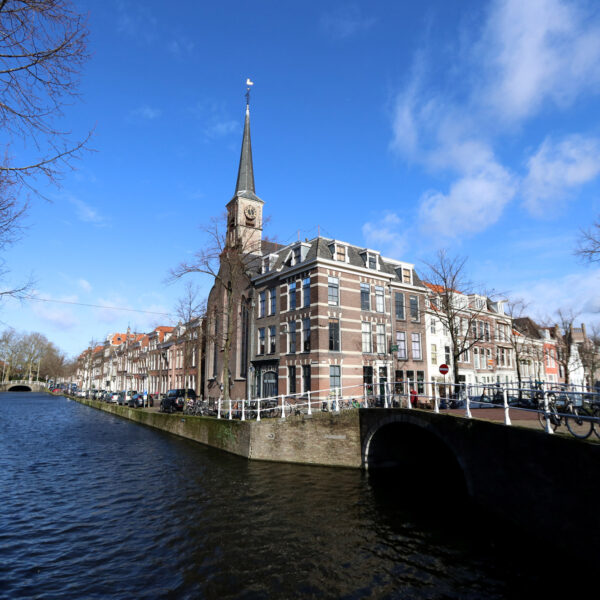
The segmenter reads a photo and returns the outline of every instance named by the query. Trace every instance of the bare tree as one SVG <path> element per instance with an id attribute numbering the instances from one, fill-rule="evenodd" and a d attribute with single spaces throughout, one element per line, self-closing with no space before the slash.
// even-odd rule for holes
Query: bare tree
<path id="1" fill-rule="evenodd" d="M 456 384 L 459 380 L 459 363 L 462 357 L 476 344 L 482 341 L 482 337 L 477 335 L 476 321 L 483 315 L 487 313 L 487 302 L 490 292 L 480 292 L 468 278 L 465 271 L 466 257 L 450 257 L 444 249 L 437 252 L 435 261 L 426 264 L 427 268 L 422 278 L 431 291 L 428 311 L 431 317 L 440 321 L 450 340 L 452 359 L 453 380 Z M 473 294 L 480 298 L 472 298 Z"/>
<path id="2" fill-rule="evenodd" d="M 200 375 L 200 357 L 199 353 L 202 343 L 202 333 L 201 320 L 206 312 L 206 301 L 199 298 L 199 288 L 188 280 L 185 286 L 183 295 L 177 301 L 175 311 L 180 323 L 176 328 L 178 343 L 182 345 L 182 363 L 184 378 L 188 376 L 188 371 L 195 368 L 197 375 L 196 379 L 197 383 L 201 380 Z M 187 400 L 187 387 L 185 383 L 185 400 Z"/>
<path id="3" fill-rule="evenodd" d="M 4 380 L 9 380 L 12 373 L 23 379 L 42 379 L 62 374 L 62 367 L 65 362 L 64 354 L 42 334 L 35 332 L 26 334 L 17 332 L 10 327 L 0 334 L 0 353 L 3 364 L 3 370 Z"/>
<path id="4" fill-rule="evenodd" d="M 600 324 L 592 324 L 590 333 L 579 346 L 579 353 L 581 361 L 588 376 L 588 382 L 590 386 L 593 386 L 597 380 L 597 374 L 600 373 Z"/>
<path id="5" fill-rule="evenodd" d="M 561 308 L 556 311 L 556 320 L 555 329 L 557 341 L 557 356 L 558 362 L 563 371 L 566 385 L 570 383 L 571 375 L 571 371 L 575 369 L 579 366 L 579 362 L 576 358 L 575 354 L 577 351 L 575 344 L 573 329 L 575 320 L 579 314 L 570 309 Z"/>
<path id="6" fill-rule="evenodd" d="M 63 115 L 63 109 L 77 97 L 78 78 L 82 65 L 88 58 L 86 46 L 88 33 L 84 19 L 73 7 L 70 0 L 0 0 L 0 127 L 3 133 L 4 145 L 3 157 L 0 161 L 0 247 L 17 240 L 27 204 L 21 193 L 29 191 L 39 195 L 40 179 L 56 183 L 65 168 L 72 168 L 72 160 L 78 157 L 91 136 L 90 132 L 77 141 L 70 141 L 70 132 L 60 127 L 58 122 Z M 29 282 L 14 290 L 4 291 L 2 295 L 20 296 L 31 286 Z M 0 269 L 0 278 L 7 271 Z M 26 157 L 19 161 L 17 155 Z"/>
<path id="7" fill-rule="evenodd" d="M 209 225 L 201 228 L 208 240 L 207 245 L 195 254 L 192 261 L 180 263 L 177 267 L 171 270 L 169 280 L 173 281 L 189 274 L 198 273 L 210 276 L 214 281 L 214 285 L 219 296 L 223 296 L 222 305 L 207 314 L 207 340 L 213 342 L 222 356 L 220 377 L 223 388 L 223 398 L 228 400 L 230 396 L 230 369 L 232 345 L 238 322 L 237 299 L 241 298 L 241 291 L 249 286 L 249 271 L 257 265 L 257 257 L 253 252 L 256 248 L 256 240 L 252 238 L 243 239 L 227 238 L 227 219 L 226 215 L 218 219 L 212 218 Z"/>
<path id="8" fill-rule="evenodd" d="M 506 314 L 510 317 L 511 323 L 509 334 L 507 339 L 512 349 L 515 361 L 515 366 L 517 375 L 519 392 L 519 397 L 521 397 L 522 391 L 521 392 L 523 375 L 522 370 L 524 361 L 538 358 L 536 350 L 541 343 L 539 329 L 537 325 L 529 318 L 525 314 L 528 305 L 521 299 L 517 299 L 508 302 L 505 309 Z"/>
<path id="9" fill-rule="evenodd" d="M 584 260 L 588 262 L 596 262 L 600 261 L 600 221 L 596 221 L 590 229 L 580 231 L 581 235 L 577 249 L 575 250 L 575 254 L 579 256 Z"/>

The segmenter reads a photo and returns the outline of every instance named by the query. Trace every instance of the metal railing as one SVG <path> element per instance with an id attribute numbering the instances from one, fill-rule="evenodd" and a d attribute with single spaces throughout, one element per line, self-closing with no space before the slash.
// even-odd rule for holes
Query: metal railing
<path id="1" fill-rule="evenodd" d="M 327 412 L 335 415 L 343 411 L 361 408 L 397 408 L 431 410 L 436 413 L 454 409 L 452 414 L 457 414 L 457 410 L 463 410 L 464 418 L 473 418 L 472 410 L 491 408 L 502 409 L 504 425 L 512 425 L 511 412 L 536 413 L 546 432 L 552 435 L 555 427 L 551 417 L 574 419 L 573 407 L 600 406 L 600 393 L 586 387 L 545 382 L 537 382 L 519 386 L 517 382 L 468 384 L 464 383 L 445 383 L 436 381 L 404 380 L 374 384 L 363 384 L 241 400 L 217 398 L 195 401 L 198 410 L 194 413 L 214 416 L 220 419 L 261 420 L 267 418 L 285 418 L 296 415 L 311 415 L 316 412 Z M 600 432 L 599 417 L 586 414 L 578 414 L 577 419 L 583 422 L 590 422 Z M 557 406 L 569 408 L 563 411 L 557 410 Z"/>

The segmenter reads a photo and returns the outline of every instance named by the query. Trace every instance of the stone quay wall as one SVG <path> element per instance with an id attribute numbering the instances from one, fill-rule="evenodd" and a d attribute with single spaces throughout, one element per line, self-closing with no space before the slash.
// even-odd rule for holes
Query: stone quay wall
<path id="1" fill-rule="evenodd" d="M 268 461 L 355 468 L 361 468 L 361 443 L 358 410 L 346 411 L 340 414 L 316 413 L 309 417 L 305 415 L 290 416 L 285 419 L 264 419 L 259 422 L 222 419 L 211 417 L 190 416 L 179 413 L 170 414 L 138 409 L 79 398 L 72 398 L 81 403 L 106 412 L 222 450 L 251 459 Z"/>

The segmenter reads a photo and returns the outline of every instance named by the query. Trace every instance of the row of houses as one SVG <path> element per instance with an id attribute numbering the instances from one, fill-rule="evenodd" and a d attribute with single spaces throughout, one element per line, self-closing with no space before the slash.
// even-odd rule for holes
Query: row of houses
<path id="1" fill-rule="evenodd" d="M 423 281 L 411 262 L 386 258 L 377 250 L 322 236 L 285 245 L 263 239 L 263 200 L 256 196 L 250 137 L 250 114 L 247 106 L 235 194 L 228 204 L 223 246 L 211 249 L 207 256 L 219 256 L 218 272 L 208 299 L 206 315 L 175 327 L 158 327 L 149 333 L 110 334 L 104 344 L 88 349 L 79 357 L 78 380 L 82 387 L 147 390 L 151 393 L 164 393 L 167 389 L 188 387 L 205 397 L 253 398 L 343 390 L 344 395 L 360 394 L 365 389 L 378 393 L 391 384 L 402 387 L 407 380 L 421 394 L 427 381 L 444 381 L 439 366 L 448 365 L 452 381 L 484 385 L 518 381 L 541 380 L 554 384 L 592 385 L 595 381 L 595 359 L 587 365 L 584 356 L 598 354 L 596 346 L 586 335 L 585 327 L 541 326 L 526 316 L 516 315 L 510 303 L 478 293 L 466 293 L 443 282 Z"/>

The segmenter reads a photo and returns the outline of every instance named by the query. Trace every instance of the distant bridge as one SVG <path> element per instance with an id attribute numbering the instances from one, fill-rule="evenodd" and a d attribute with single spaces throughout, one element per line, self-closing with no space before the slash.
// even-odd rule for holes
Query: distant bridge
<path id="1" fill-rule="evenodd" d="M 0 391 L 7 392 L 5 391 L 20 392 L 40 392 L 49 391 L 44 382 L 40 382 L 25 380 L 11 380 L 13 381 L 0 382 Z"/>

